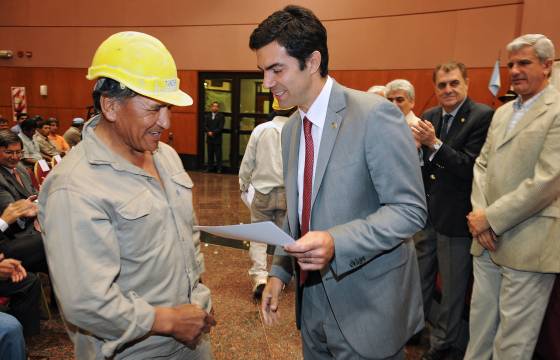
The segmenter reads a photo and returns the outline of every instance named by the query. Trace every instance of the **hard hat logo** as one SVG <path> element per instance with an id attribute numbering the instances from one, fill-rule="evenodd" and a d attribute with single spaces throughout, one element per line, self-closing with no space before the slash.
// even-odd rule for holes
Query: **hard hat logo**
<path id="1" fill-rule="evenodd" d="M 180 80 L 178 79 L 175 61 L 165 46 L 155 37 L 143 33 L 130 31 L 115 34 L 106 39 L 97 49 L 86 77 L 90 80 L 106 77 L 115 80 L 139 94 L 167 103 L 179 106 L 185 106 L 192 105 L 193 101 L 189 95 L 179 89 Z"/>

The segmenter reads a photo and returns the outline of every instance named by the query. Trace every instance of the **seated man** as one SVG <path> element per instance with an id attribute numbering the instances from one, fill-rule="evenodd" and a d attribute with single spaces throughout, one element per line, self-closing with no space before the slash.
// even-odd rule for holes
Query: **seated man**
<path id="1" fill-rule="evenodd" d="M 54 156 L 59 155 L 59 153 L 55 145 L 49 140 L 49 136 L 51 132 L 49 122 L 40 118 L 37 122 L 37 130 L 33 137 L 33 140 L 40 150 L 42 157 L 46 160 L 50 162 Z"/>
<path id="2" fill-rule="evenodd" d="M 40 300 L 41 290 L 39 278 L 35 275 L 26 271 L 19 260 L 4 258 L 4 254 L 0 254 L 0 296 L 6 297 L 10 297 L 10 303 L 8 312 L 16 318 L 23 326 L 24 335 L 29 336 L 39 334 L 40 328 Z"/>
<path id="3" fill-rule="evenodd" d="M 26 166 L 32 168 L 38 160 L 42 159 L 41 153 L 38 146 L 33 140 L 33 136 L 36 130 L 37 126 L 36 121 L 33 119 L 27 118 L 19 124 L 21 131 L 17 134 L 21 140 L 23 148 L 23 154 L 20 158 L 21 162 Z"/>
<path id="4" fill-rule="evenodd" d="M 48 124 L 50 128 L 50 132 L 48 138 L 53 145 L 54 145 L 61 156 L 63 156 L 69 151 L 70 147 L 66 141 L 63 136 L 59 135 L 57 132 L 59 125 L 59 121 L 55 118 L 50 117 L 47 121 L 47 125 Z"/>
<path id="5" fill-rule="evenodd" d="M 24 167 L 18 164 L 22 154 L 22 143 L 18 136 L 9 131 L 0 131 L 0 211 L 4 212 L 0 219 L 0 229 L 2 233 L 0 237 L 0 251 L 8 257 L 21 260 L 26 268 L 32 271 L 47 271 L 44 251 L 41 234 L 37 231 L 38 225 L 35 220 L 37 210 L 35 205 L 28 199 L 36 194 L 31 184 L 30 178 Z M 21 202 L 16 200 L 26 200 Z"/>

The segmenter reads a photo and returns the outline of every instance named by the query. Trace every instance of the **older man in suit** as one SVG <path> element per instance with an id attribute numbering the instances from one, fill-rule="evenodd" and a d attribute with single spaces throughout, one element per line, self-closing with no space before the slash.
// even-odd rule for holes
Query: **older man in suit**
<path id="1" fill-rule="evenodd" d="M 417 141 L 422 144 L 423 160 L 422 168 L 427 199 L 429 218 L 426 228 L 415 236 L 423 294 L 425 315 L 432 320 L 432 330 L 430 336 L 430 347 L 422 356 L 422 360 L 437 360 L 450 356 L 462 357 L 468 340 L 466 325 L 461 330 L 461 321 L 465 306 L 465 300 L 468 284 L 472 270 L 472 261 L 469 250 L 472 239 L 467 224 L 466 216 L 471 210 L 470 197 L 474 162 L 483 145 L 493 112 L 487 105 L 476 103 L 467 96 L 469 85 L 466 66 L 458 61 L 437 65 L 433 73 L 434 90 L 440 105 L 425 112 L 422 116 L 423 120 L 412 126 L 413 133 Z M 433 317 L 429 317 L 435 288 L 437 271 L 441 279 L 441 296 L 440 307 Z"/>
<path id="2" fill-rule="evenodd" d="M 545 35 L 529 34 L 515 39 L 507 46 L 509 74 L 513 89 L 519 95 L 516 100 L 503 105 L 496 111 L 483 148 L 475 164 L 472 197 L 473 210 L 468 217 L 470 230 L 475 239 L 472 244 L 474 284 L 470 318 L 470 340 L 465 359 L 531 359 L 541 324 L 555 279 L 560 268 L 560 93 L 548 84 L 554 57 L 554 45 Z"/>
<path id="3" fill-rule="evenodd" d="M 415 249 L 409 238 L 423 226 L 427 215 L 418 159 L 411 133 L 399 109 L 379 96 L 344 88 L 328 76 L 328 52 L 325 28 L 311 11 L 297 6 L 289 6 L 268 16 L 252 33 L 249 46 L 256 52 L 258 66 L 264 73 L 264 85 L 269 88 L 282 107 L 299 106 L 282 131 L 282 154 L 287 206 L 287 217 L 283 229 L 298 241 L 276 251 L 268 283 L 263 293 L 262 309 L 265 322 L 270 325 L 278 320 L 279 294 L 295 272 L 298 283 L 296 317 L 301 330 L 304 358 L 309 359 L 404 359 L 403 347 L 409 337 L 424 326 Z"/>

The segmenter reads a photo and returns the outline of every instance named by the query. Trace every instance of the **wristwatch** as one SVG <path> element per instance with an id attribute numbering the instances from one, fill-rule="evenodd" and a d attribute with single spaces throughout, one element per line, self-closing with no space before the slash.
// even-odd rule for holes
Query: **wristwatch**
<path id="1" fill-rule="evenodd" d="M 443 143 L 442 142 L 442 141 L 436 138 L 436 141 L 434 145 L 433 146 L 433 151 L 438 151 L 441 147 Z"/>

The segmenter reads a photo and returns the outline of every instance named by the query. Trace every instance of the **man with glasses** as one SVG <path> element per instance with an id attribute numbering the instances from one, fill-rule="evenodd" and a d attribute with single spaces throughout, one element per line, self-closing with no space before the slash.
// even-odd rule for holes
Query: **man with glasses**
<path id="1" fill-rule="evenodd" d="M 20 164 L 23 152 L 21 139 L 15 134 L 8 130 L 0 131 L 0 212 L 4 211 L 13 203 L 19 200 L 34 199 L 36 194 L 33 188 L 30 177 L 25 167 Z M 3 233 L 0 237 L 0 250 L 6 257 L 20 259 L 28 271 L 40 271 L 47 272 L 45 257 L 41 234 L 36 230 L 35 215 L 27 217 L 22 216 L 12 221 L 0 221 L 0 229 Z"/>
<path id="2" fill-rule="evenodd" d="M 485 105 L 473 102 L 467 95 L 469 82 L 465 65 L 458 62 L 450 62 L 436 66 L 433 75 L 436 97 L 440 105 L 424 113 L 420 122 L 412 127 L 414 137 L 422 146 L 424 165 L 422 169 L 427 199 L 429 217 L 425 228 L 415 236 L 415 240 L 420 270 L 425 316 L 432 320 L 429 350 L 423 355 L 422 360 L 443 359 L 451 353 L 461 356 L 467 344 L 467 332 L 461 330 L 461 320 L 465 305 L 465 298 L 472 267 L 472 260 L 470 254 L 471 237 L 467 224 L 466 216 L 471 210 L 470 197 L 474 161 L 483 145 L 493 112 L 491 108 Z M 434 316 L 430 317 L 431 305 L 438 271 L 441 279 L 441 296 L 440 307 Z"/>

